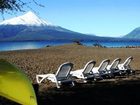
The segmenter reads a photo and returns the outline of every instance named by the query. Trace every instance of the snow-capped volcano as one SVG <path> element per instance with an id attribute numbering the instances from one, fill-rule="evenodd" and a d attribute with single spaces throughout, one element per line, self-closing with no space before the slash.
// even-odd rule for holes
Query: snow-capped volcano
<path id="1" fill-rule="evenodd" d="M 15 17 L 11 19 L 6 20 L 0 23 L 0 25 L 20 25 L 35 26 L 40 26 L 53 25 L 51 23 L 44 20 L 35 15 L 33 12 L 30 11 L 25 14 L 21 16 Z"/>
<path id="2" fill-rule="evenodd" d="M 60 26 L 50 24 L 50 23 L 40 18 L 32 12 L 30 11 L 25 14 L 21 16 L 15 17 L 4 21 L 0 23 L 0 41 L 33 41 L 50 40 L 90 40 L 94 38 L 96 38 L 95 37 L 83 34 L 69 30 Z"/>

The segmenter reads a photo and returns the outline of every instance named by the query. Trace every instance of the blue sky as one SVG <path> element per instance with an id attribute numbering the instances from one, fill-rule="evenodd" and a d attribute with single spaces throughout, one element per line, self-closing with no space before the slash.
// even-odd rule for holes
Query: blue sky
<path id="1" fill-rule="evenodd" d="M 30 8 L 31 6 L 35 11 L 39 13 L 40 17 L 41 17 L 56 25 L 58 25 L 66 28 L 71 30 L 83 33 L 94 34 L 100 36 L 110 36 L 114 37 L 121 36 L 125 35 L 137 27 L 140 27 L 140 0 L 35 0 L 46 6 L 43 8 L 39 7 L 33 4 L 34 3 L 30 4 Z M 15 16 L 12 15 L 12 16 L 5 14 L 5 18 L 7 19 Z M 20 15 L 24 13 L 22 13 L 17 13 L 17 15 Z M 27 11 L 30 9 L 26 8 L 24 9 Z M 26 0 L 24 1 L 28 1 L 30 0 Z"/>

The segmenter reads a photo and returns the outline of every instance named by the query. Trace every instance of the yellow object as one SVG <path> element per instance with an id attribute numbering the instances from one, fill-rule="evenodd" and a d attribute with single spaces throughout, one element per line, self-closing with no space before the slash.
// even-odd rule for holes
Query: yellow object
<path id="1" fill-rule="evenodd" d="M 2 96 L 6 98 L 16 102 L 23 105 L 37 105 L 37 103 L 35 93 L 31 83 L 27 76 L 20 70 L 15 66 L 7 61 L 2 59 L 0 59 L 0 96 Z"/>

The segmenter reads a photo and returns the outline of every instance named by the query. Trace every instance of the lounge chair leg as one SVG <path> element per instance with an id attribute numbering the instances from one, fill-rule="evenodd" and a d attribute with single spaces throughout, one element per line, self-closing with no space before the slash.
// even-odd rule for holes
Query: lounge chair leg
<path id="1" fill-rule="evenodd" d="M 56 82 L 56 87 L 59 88 L 60 88 L 60 86 L 58 82 Z"/>
<path id="2" fill-rule="evenodd" d="M 60 89 L 60 86 L 57 86 L 58 89 Z"/>
<path id="3" fill-rule="evenodd" d="M 72 87 L 76 85 L 75 84 L 72 80 Z"/>
<path id="4" fill-rule="evenodd" d="M 87 80 L 82 81 L 85 83 L 87 83 Z"/>
<path id="5" fill-rule="evenodd" d="M 97 81 L 97 78 L 94 78 L 94 81 Z"/>
<path id="6" fill-rule="evenodd" d="M 122 76 L 122 72 L 120 71 L 119 70 L 119 75 Z"/>

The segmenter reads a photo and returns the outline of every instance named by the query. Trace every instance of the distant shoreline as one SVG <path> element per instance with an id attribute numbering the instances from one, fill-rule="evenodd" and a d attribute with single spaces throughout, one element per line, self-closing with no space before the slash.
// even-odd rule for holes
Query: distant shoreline
<path id="1" fill-rule="evenodd" d="M 68 41 L 64 40 L 66 41 L 30 41 L 20 42 L 22 41 L 16 42 L 0 42 L 0 51 L 8 51 L 17 50 L 32 49 L 38 49 L 46 47 L 59 46 L 67 44 L 70 44 L 75 43 L 89 47 L 97 47 L 112 48 L 140 48 L 140 41 L 132 42 L 134 41 L 130 42 L 129 41 L 123 42 L 123 41 L 118 42 L 114 41 L 116 42 L 112 41 L 114 42 L 110 41 L 75 41 L 77 40 L 73 41 Z"/>

